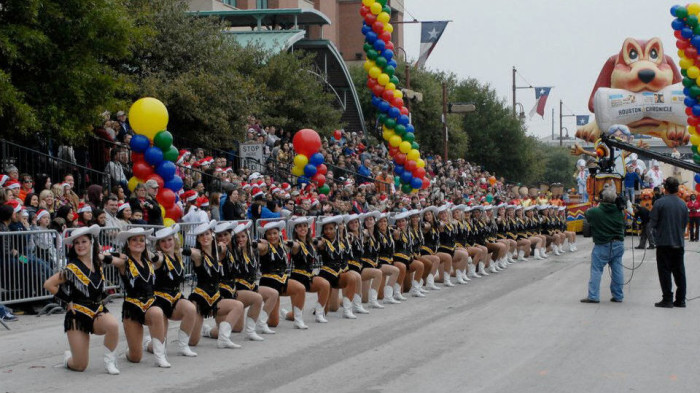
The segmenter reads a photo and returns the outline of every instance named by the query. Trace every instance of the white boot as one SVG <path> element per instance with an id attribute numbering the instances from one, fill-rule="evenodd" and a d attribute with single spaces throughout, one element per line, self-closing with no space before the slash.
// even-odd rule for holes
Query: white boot
<path id="1" fill-rule="evenodd" d="M 63 364 L 64 368 L 69 369 L 70 369 L 68 363 L 68 362 L 72 356 L 72 354 L 70 350 L 66 350 L 65 352 L 64 350 Z"/>
<path id="2" fill-rule="evenodd" d="M 546 254 L 546 247 L 542 247 L 540 250 L 540 254 L 542 258 L 549 258 L 549 256 L 550 255 Z"/>
<path id="3" fill-rule="evenodd" d="M 369 305 L 371 308 L 382 309 L 385 307 L 379 303 L 378 300 L 378 292 L 372 288 L 370 288 L 369 291 Z"/>
<path id="4" fill-rule="evenodd" d="M 418 287 L 419 291 L 423 294 L 426 294 L 430 292 L 424 287 L 424 283 L 423 279 L 420 279 L 418 282 Z"/>
<path id="5" fill-rule="evenodd" d="M 165 348 L 165 344 L 156 338 L 152 339 L 152 344 L 155 361 L 156 366 L 163 368 L 170 368 L 171 366 L 167 360 Z"/>
<path id="6" fill-rule="evenodd" d="M 432 290 L 440 290 L 440 288 L 439 287 L 435 285 L 434 277 L 433 274 L 429 274 L 426 280 L 426 288 Z"/>
<path id="7" fill-rule="evenodd" d="M 480 278 L 481 276 L 476 273 L 476 266 L 472 264 L 469 264 L 468 269 L 467 276 L 473 278 Z"/>
<path id="8" fill-rule="evenodd" d="M 451 273 L 447 271 L 446 270 L 443 274 L 443 285 L 447 287 L 453 287 L 456 285 L 451 282 L 451 276 L 450 278 Z"/>
<path id="9" fill-rule="evenodd" d="M 540 254 L 540 250 L 539 248 L 535 248 L 534 253 L 534 259 L 537 260 L 541 260 L 545 258 L 542 258 Z"/>
<path id="10" fill-rule="evenodd" d="M 324 306 L 317 302 L 314 308 L 315 319 L 317 323 L 327 323 L 328 321 L 325 317 L 325 311 Z"/>
<path id="11" fill-rule="evenodd" d="M 345 297 L 342 298 L 342 303 L 343 313 L 342 317 L 348 319 L 357 319 L 357 318 L 353 313 L 352 308 L 353 305 L 349 298 Z"/>
<path id="12" fill-rule="evenodd" d="M 247 317 L 246 320 L 245 328 L 246 336 L 247 339 L 253 341 L 264 341 L 264 338 L 260 337 L 256 332 L 256 321 L 249 317 Z"/>
<path id="13" fill-rule="evenodd" d="M 203 323 L 201 330 L 201 336 L 204 337 L 211 337 L 211 332 L 212 328 L 211 326 L 206 324 L 207 323 Z"/>
<path id="14" fill-rule="evenodd" d="M 297 307 L 293 307 L 294 323 L 294 327 L 298 329 L 302 329 L 303 330 L 308 329 L 308 326 L 304 324 L 303 317 L 303 310 L 302 310 Z"/>
<path id="15" fill-rule="evenodd" d="M 143 352 L 153 352 L 148 350 L 148 347 L 152 340 L 151 335 L 144 332 L 142 343 Z"/>
<path id="16" fill-rule="evenodd" d="M 355 294 L 353 298 L 353 312 L 359 314 L 369 314 L 369 313 L 362 305 L 362 299 L 360 295 L 359 294 Z"/>
<path id="17" fill-rule="evenodd" d="M 178 338 L 177 345 L 178 349 L 177 353 L 180 355 L 190 357 L 196 357 L 197 353 L 193 352 L 189 346 L 190 337 L 187 333 L 182 330 L 178 330 Z"/>
<path id="18" fill-rule="evenodd" d="M 574 242 L 572 243 L 570 243 L 570 251 L 572 252 L 577 250 L 576 243 Z"/>
<path id="19" fill-rule="evenodd" d="M 514 253 L 508 252 L 507 255 L 507 263 L 510 264 L 516 263 L 516 262 L 513 258 Z"/>
<path id="20" fill-rule="evenodd" d="M 409 292 L 413 297 L 425 297 L 425 293 L 424 295 L 420 290 L 420 285 L 418 281 L 414 280 L 412 280 L 412 284 L 411 288 Z"/>
<path id="21" fill-rule="evenodd" d="M 241 348 L 241 346 L 233 342 L 230 338 L 232 330 L 230 323 L 224 321 L 219 324 L 219 330 L 217 342 L 217 348 Z"/>
<path id="22" fill-rule="evenodd" d="M 518 253 L 518 261 L 527 261 L 527 259 L 525 257 L 525 252 L 523 250 L 519 250 Z"/>
<path id="23" fill-rule="evenodd" d="M 105 370 L 111 375 L 119 375 L 120 373 L 116 366 L 116 347 L 114 351 L 110 351 L 107 347 L 104 347 L 105 351 L 104 356 L 104 362 Z"/>
<path id="24" fill-rule="evenodd" d="M 461 272 L 461 270 L 455 269 L 455 280 L 457 284 L 458 284 L 464 285 L 468 283 L 463 279 Z"/>
<path id="25" fill-rule="evenodd" d="M 499 266 L 504 270 L 508 268 L 509 263 L 506 257 L 502 257 L 504 258 L 501 258 Z"/>
<path id="26" fill-rule="evenodd" d="M 489 266 L 488 271 L 491 273 L 498 273 L 500 270 L 497 269 L 496 264 L 497 266 L 497 261 L 491 261 L 491 262 Z"/>
<path id="27" fill-rule="evenodd" d="M 478 274 L 482 276 L 487 276 L 490 275 L 486 272 L 485 265 L 483 262 L 479 262 L 478 267 Z"/>
<path id="28" fill-rule="evenodd" d="M 408 299 L 401 294 L 401 288 L 400 284 L 396 283 L 395 285 L 394 283 L 394 299 L 401 301 L 404 301 Z"/>
<path id="29" fill-rule="evenodd" d="M 557 256 L 561 255 L 561 251 L 560 253 L 558 246 L 556 244 L 552 244 L 552 247 L 554 255 Z"/>
<path id="30" fill-rule="evenodd" d="M 257 329 L 263 334 L 275 334 L 275 331 L 271 330 L 268 325 L 268 319 L 269 317 L 266 311 L 262 310 L 261 309 L 256 325 Z"/>
<path id="31" fill-rule="evenodd" d="M 384 296 L 383 303 L 386 304 L 400 304 L 400 302 L 393 297 L 393 287 L 388 285 L 384 287 Z"/>

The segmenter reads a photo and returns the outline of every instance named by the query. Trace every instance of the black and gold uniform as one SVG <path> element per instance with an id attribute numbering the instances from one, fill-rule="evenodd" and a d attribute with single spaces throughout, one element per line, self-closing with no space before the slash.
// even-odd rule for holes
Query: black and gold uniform
<path id="1" fill-rule="evenodd" d="M 234 253 L 235 285 L 236 290 L 248 290 L 258 292 L 258 285 L 256 284 L 258 269 L 258 264 L 255 257 L 250 257 L 250 254 L 237 248 Z"/>
<path id="2" fill-rule="evenodd" d="M 551 221 L 549 217 L 543 214 L 540 218 L 541 232 L 543 234 L 547 236 L 551 236 L 553 233 L 553 228 L 551 225 Z"/>
<path id="3" fill-rule="evenodd" d="M 362 257 L 363 268 L 377 268 L 379 265 L 378 259 L 379 253 L 379 243 L 372 234 L 364 237 L 363 241 L 364 245 Z"/>
<path id="4" fill-rule="evenodd" d="M 491 220 L 487 218 L 484 222 L 485 236 L 485 243 L 496 243 L 497 240 L 498 226 L 495 220 Z"/>
<path id="5" fill-rule="evenodd" d="M 330 284 L 332 288 L 339 288 L 339 284 L 340 274 L 346 271 L 348 267 L 347 262 L 347 255 L 349 252 L 347 249 L 346 243 L 337 237 L 334 241 L 331 241 L 324 237 L 320 239 L 324 246 L 318 251 L 322 264 L 321 270 L 319 276 L 327 280 Z"/>
<path id="6" fill-rule="evenodd" d="M 497 234 L 496 232 L 497 239 L 505 239 L 509 238 L 507 233 L 509 228 L 509 223 L 507 218 L 503 217 L 498 217 L 496 220 L 497 230 Z"/>
<path id="7" fill-rule="evenodd" d="M 104 284 L 105 280 L 103 271 L 101 267 L 94 264 L 94 271 L 89 270 L 80 260 L 70 260 L 64 269 L 61 270 L 61 277 L 65 282 L 60 287 L 56 297 L 60 300 L 67 303 L 72 303 L 72 310 L 66 313 L 64 321 L 64 331 L 75 330 L 82 331 L 89 334 L 94 332 L 94 320 L 101 314 L 109 312 L 103 305 L 104 291 Z"/>
<path id="8" fill-rule="evenodd" d="M 162 309 L 164 314 L 167 318 L 171 318 L 177 303 L 183 296 L 180 287 L 185 278 L 184 265 L 180 257 L 170 258 L 167 254 L 163 253 L 163 262 L 159 268 L 155 270 L 155 281 L 154 288 L 155 302 L 154 304 Z"/>
<path id="9" fill-rule="evenodd" d="M 487 231 L 485 222 L 481 219 L 472 218 L 473 244 L 477 244 L 482 246 L 486 246 L 486 239 Z"/>
<path id="10" fill-rule="evenodd" d="M 516 216 L 514 220 L 515 220 L 515 222 L 514 227 L 515 225 L 516 240 L 518 240 L 525 239 L 529 237 L 527 234 L 526 218 L 521 218 Z"/>
<path id="11" fill-rule="evenodd" d="M 348 234 L 348 241 L 346 242 L 348 253 L 348 257 L 347 261 L 349 269 L 358 272 L 356 273 L 361 273 L 363 266 L 362 258 L 364 249 L 361 237 Z"/>
<path id="12" fill-rule="evenodd" d="M 399 262 L 409 266 L 413 260 L 412 255 L 412 238 L 409 230 L 403 231 L 396 229 L 399 233 L 398 239 L 395 239 L 395 246 L 394 253 L 393 257 L 394 263 Z"/>
<path id="13" fill-rule="evenodd" d="M 412 226 L 409 227 L 409 234 L 411 238 L 412 242 L 412 258 L 417 259 L 421 254 L 421 250 L 423 246 L 424 242 L 424 237 L 419 225 L 417 229 Z"/>
<path id="14" fill-rule="evenodd" d="M 225 256 L 222 262 L 223 268 L 223 275 L 219 283 L 219 288 L 222 299 L 237 299 L 236 288 L 236 264 L 233 252 L 227 247 Z"/>
<path id="15" fill-rule="evenodd" d="M 465 249 L 470 246 L 468 241 L 469 229 L 466 224 L 463 220 L 457 220 L 454 224 L 456 228 L 455 245 L 456 247 L 465 248 Z"/>
<path id="16" fill-rule="evenodd" d="M 453 256 L 455 248 L 455 240 L 457 233 L 457 229 L 454 224 L 450 222 L 446 222 L 442 227 L 439 234 L 440 240 L 440 246 L 438 247 L 438 251 Z"/>
<path id="17" fill-rule="evenodd" d="M 268 242 L 268 253 L 260 256 L 260 268 L 262 275 L 260 282 L 260 286 L 266 286 L 277 290 L 279 294 L 286 293 L 289 275 L 289 267 L 287 263 L 287 256 L 283 245 L 281 244 L 274 246 Z"/>
<path id="18" fill-rule="evenodd" d="M 377 238 L 379 246 L 378 249 L 378 260 L 380 266 L 386 264 L 393 265 L 393 260 L 395 248 L 395 243 L 390 231 L 387 230 L 386 234 L 376 229 L 375 233 L 375 237 Z"/>
<path id="19" fill-rule="evenodd" d="M 146 262 L 142 265 L 138 264 L 131 256 L 128 256 L 125 267 L 125 274 L 119 274 L 126 293 L 122 310 L 122 319 L 130 319 L 145 325 L 145 315 L 147 310 L 154 305 L 155 299 L 154 291 L 155 275 L 153 268 L 150 263 Z"/>
<path id="20" fill-rule="evenodd" d="M 221 295 L 219 289 L 219 285 L 224 273 L 222 263 L 201 250 L 202 260 L 200 266 L 194 266 L 194 271 L 197 278 L 197 285 L 188 299 L 196 304 L 199 312 L 203 317 L 216 316 L 218 309 L 218 303 L 221 299 Z"/>
<path id="21" fill-rule="evenodd" d="M 424 240 L 420 250 L 420 255 L 434 255 L 436 254 L 440 244 L 440 239 L 438 231 L 432 223 L 424 233 L 423 238 Z"/>
<path id="22" fill-rule="evenodd" d="M 297 240 L 299 247 L 299 251 L 291 256 L 292 268 L 290 278 L 299 282 L 305 287 L 307 292 L 311 290 L 311 284 L 314 276 L 313 271 L 316 267 L 315 265 L 317 258 L 314 248 L 304 242 Z"/>

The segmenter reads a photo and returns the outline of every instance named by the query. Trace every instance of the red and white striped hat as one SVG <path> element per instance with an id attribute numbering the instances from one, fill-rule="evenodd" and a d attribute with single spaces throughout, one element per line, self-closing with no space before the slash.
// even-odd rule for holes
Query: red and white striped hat
<path id="1" fill-rule="evenodd" d="M 120 203 L 118 206 L 118 211 L 121 211 L 127 208 L 130 208 L 130 204 L 125 202 L 124 203 Z"/>
<path id="2" fill-rule="evenodd" d="M 208 156 L 203 159 L 202 160 L 202 165 L 210 165 L 214 163 L 214 158 L 210 156 Z"/>
<path id="3" fill-rule="evenodd" d="M 179 151 L 179 155 L 177 160 L 176 163 L 178 164 L 182 164 L 191 154 L 192 153 L 185 149 L 183 149 Z"/>
<path id="4" fill-rule="evenodd" d="M 181 197 L 181 199 L 187 202 L 192 202 L 196 200 L 198 196 L 198 193 L 194 190 L 191 190 L 184 192 Z"/>
<path id="5" fill-rule="evenodd" d="M 4 186 L 8 189 L 18 189 L 20 188 L 20 184 L 19 181 L 10 179 L 6 181 Z"/>
<path id="6" fill-rule="evenodd" d="M 233 172 L 233 171 L 232 167 L 227 167 L 223 169 L 225 173 L 226 172 Z"/>
<path id="7" fill-rule="evenodd" d="M 283 190 L 289 192 L 287 191 L 291 190 L 291 185 L 288 183 L 282 183 L 281 187 Z"/>
<path id="8" fill-rule="evenodd" d="M 218 166 L 215 170 L 215 172 L 222 173 L 224 172 L 223 168 L 219 167 Z"/>
<path id="9" fill-rule="evenodd" d="M 241 185 L 242 189 L 247 189 L 251 188 L 251 185 L 245 182 L 242 182 Z"/>
<path id="10" fill-rule="evenodd" d="M 80 202 L 78 208 L 77 213 L 92 212 L 92 209 L 90 205 L 83 202 Z"/>
<path id="11" fill-rule="evenodd" d="M 21 211 L 22 207 L 22 205 L 16 200 L 13 199 L 8 201 L 4 204 L 11 206 L 13 209 L 14 213 L 17 213 Z"/>
<path id="12" fill-rule="evenodd" d="M 254 187 L 251 192 L 253 198 L 262 197 L 264 197 L 265 194 L 260 188 Z"/>
<path id="13" fill-rule="evenodd" d="M 198 198 L 196 198 L 196 206 L 200 208 L 203 207 L 208 207 L 209 205 L 209 201 L 207 197 L 206 196 L 202 196 Z"/>
<path id="14" fill-rule="evenodd" d="M 47 210 L 43 209 L 39 209 L 37 212 L 36 217 L 37 221 L 44 217 L 45 216 L 50 216 L 50 214 Z"/>
<path id="15" fill-rule="evenodd" d="M 10 178 L 10 177 L 4 174 L 0 174 L 0 187 L 4 186 L 4 185 Z"/>
<path id="16" fill-rule="evenodd" d="M 271 194 L 272 193 L 274 194 L 283 192 L 282 189 L 279 188 L 275 186 L 272 186 L 271 190 Z"/>

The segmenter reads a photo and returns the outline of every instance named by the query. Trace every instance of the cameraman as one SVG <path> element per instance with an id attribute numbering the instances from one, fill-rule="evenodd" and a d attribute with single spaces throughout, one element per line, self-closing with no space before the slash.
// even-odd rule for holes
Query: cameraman
<path id="1" fill-rule="evenodd" d="M 622 302 L 623 298 L 624 273 L 621 260 L 624 252 L 624 236 L 626 224 L 623 211 L 616 203 L 617 196 L 614 186 L 607 186 L 601 193 L 601 202 L 598 207 L 588 209 L 585 214 L 586 218 L 590 225 L 594 246 L 591 256 L 590 278 L 588 286 L 588 298 L 581 299 L 581 303 L 599 303 L 600 281 L 605 265 L 610 265 L 612 273 L 610 288 L 612 295 L 611 302 Z"/>

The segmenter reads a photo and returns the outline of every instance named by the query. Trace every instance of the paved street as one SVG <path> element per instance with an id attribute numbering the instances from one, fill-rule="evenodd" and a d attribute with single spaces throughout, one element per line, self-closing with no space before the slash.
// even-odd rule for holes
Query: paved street
<path id="1" fill-rule="evenodd" d="M 690 301 L 686 309 L 657 309 L 652 304 L 660 299 L 654 254 L 650 251 L 625 290 L 626 299 L 621 305 L 609 302 L 609 274 L 603 276 L 600 305 L 578 303 L 586 294 L 591 240 L 579 237 L 579 251 L 562 256 L 512 265 L 507 271 L 472 281 L 467 285 L 432 293 L 428 297 L 377 310 L 354 321 L 339 319 L 339 313 L 330 315 L 328 325 L 315 324 L 308 308 L 304 316 L 311 329 L 304 331 L 293 330 L 291 322 L 285 322 L 264 342 L 244 342 L 241 334 L 234 334 L 233 341 L 244 344 L 243 350 L 216 350 L 214 339 L 204 339 L 196 349 L 200 357 L 193 359 L 170 355 L 171 369 L 157 369 L 149 353 L 141 364 L 129 364 L 124 360 L 125 341 L 121 337 L 119 365 L 122 375 L 113 377 L 103 373 L 101 338 L 92 338 L 91 365 L 85 373 L 70 372 L 60 367 L 67 342 L 62 330 L 63 315 L 43 317 L 23 316 L 11 325 L 12 331 L 0 330 L 0 392 L 92 391 L 189 392 L 388 392 L 623 392 L 697 391 L 700 380 L 697 370 L 700 316 L 694 309 L 700 307 L 700 301 Z M 686 253 L 689 298 L 700 295 L 699 243 L 690 243 Z M 627 238 L 624 264 L 632 267 L 631 239 Z M 121 304 L 110 304 L 113 313 L 120 315 Z M 643 253 L 634 249 L 635 264 L 639 264 Z M 170 339 L 176 338 L 176 324 L 171 324 Z M 316 301 L 312 293 L 307 302 Z"/>

